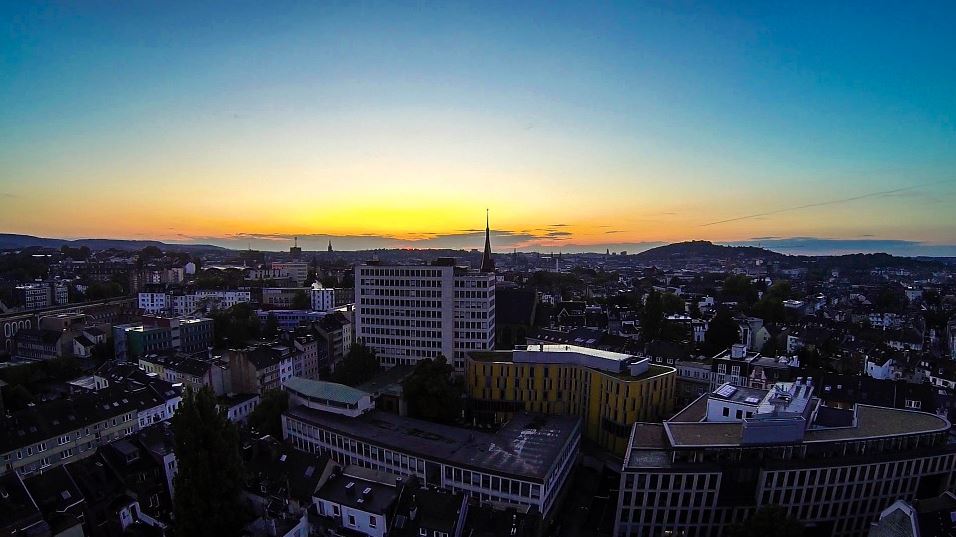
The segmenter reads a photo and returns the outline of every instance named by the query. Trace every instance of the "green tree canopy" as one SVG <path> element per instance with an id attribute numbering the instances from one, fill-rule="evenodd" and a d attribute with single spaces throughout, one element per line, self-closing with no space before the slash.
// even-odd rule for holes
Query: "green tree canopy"
<path id="1" fill-rule="evenodd" d="M 661 294 L 662 307 L 665 314 L 685 314 L 686 311 L 685 301 L 675 294 L 670 292 Z"/>
<path id="2" fill-rule="evenodd" d="M 354 386 L 364 383 L 374 377 L 380 369 L 380 365 L 374 351 L 370 348 L 360 343 L 353 343 L 348 353 L 339 364 L 336 365 L 332 375 L 332 380 L 339 383 Z"/>
<path id="3" fill-rule="evenodd" d="M 288 392 L 279 389 L 265 391 L 262 395 L 258 406 L 254 409 L 249 418 L 249 425 L 261 434 L 267 434 L 279 439 L 283 438 L 282 437 L 281 415 L 289 408 L 289 401 Z"/>
<path id="4" fill-rule="evenodd" d="M 651 290 L 646 297 L 641 318 L 641 331 L 642 337 L 645 341 L 649 341 L 658 337 L 662 329 L 664 320 L 664 306 L 661 294 L 655 290 Z"/>
<path id="5" fill-rule="evenodd" d="M 724 279 L 721 289 L 721 295 L 724 300 L 729 300 L 736 301 L 745 305 L 753 304 L 757 299 L 757 291 L 750 278 L 745 275 L 731 275 Z"/>
<path id="6" fill-rule="evenodd" d="M 442 355 L 435 359 L 425 359 L 418 362 L 412 374 L 407 377 L 403 384 L 404 395 L 408 403 L 409 415 L 423 419 L 446 423 L 454 422 L 460 416 L 462 390 L 460 385 L 456 383 L 453 377 L 454 369 Z"/>
<path id="7" fill-rule="evenodd" d="M 740 330 L 738 324 L 733 318 L 728 310 L 722 308 L 717 311 L 714 317 L 710 322 L 705 336 L 704 351 L 711 355 L 714 355 L 728 348 L 735 343 L 740 342 Z"/>
<path id="8" fill-rule="evenodd" d="M 247 303 L 239 303 L 228 309 L 214 312 L 211 316 L 214 322 L 214 331 L 217 346 L 230 345 L 237 346 L 244 345 L 247 341 L 258 339 L 261 332 L 260 322 L 253 307 Z"/>
<path id="9" fill-rule="evenodd" d="M 262 333 L 263 337 L 268 338 L 273 338 L 277 336 L 279 331 L 279 323 L 277 318 L 274 313 L 270 312 L 267 316 L 262 328 Z"/>
<path id="10" fill-rule="evenodd" d="M 244 523 L 244 514 L 241 491 L 244 476 L 237 429 L 217 407 L 215 396 L 207 387 L 197 392 L 188 388 L 172 420 L 175 441 L 174 450 L 178 463 L 178 471 L 174 479 L 174 535 L 181 537 L 201 535 L 239 535 Z"/>
<path id="11" fill-rule="evenodd" d="M 306 310 L 311 309 L 311 301 L 309 295 L 305 292 L 300 290 L 295 292 L 292 303 L 292 309 L 301 310 Z"/>

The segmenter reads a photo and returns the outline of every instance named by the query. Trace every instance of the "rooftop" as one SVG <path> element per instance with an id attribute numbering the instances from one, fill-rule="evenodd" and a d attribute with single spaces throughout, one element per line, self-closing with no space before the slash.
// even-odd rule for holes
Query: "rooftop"
<path id="1" fill-rule="evenodd" d="M 341 474 L 333 474 L 325 484 L 316 492 L 314 496 L 336 503 L 369 513 L 384 514 L 388 511 L 397 499 L 399 494 L 399 486 L 404 480 L 393 475 L 374 471 L 355 466 L 347 466 Z"/>
<path id="2" fill-rule="evenodd" d="M 372 411 L 360 417 L 351 418 L 302 407 L 296 407 L 287 411 L 286 415 L 357 438 L 369 443 L 392 449 L 397 449 L 465 467 L 497 471 L 501 473 L 542 481 L 547 475 L 565 444 L 580 433 L 579 418 L 568 416 L 549 416 L 519 412 L 495 434 L 439 424 L 378 411 Z"/>
<path id="3" fill-rule="evenodd" d="M 851 427 L 825 428 L 816 428 L 814 423 L 807 429 L 803 442 L 816 442 L 858 440 L 872 438 L 930 433 L 944 431 L 949 427 L 949 421 L 935 415 L 921 412 L 864 405 L 857 405 L 855 413 L 855 425 Z M 696 404 L 707 396 L 703 396 L 678 414 L 682 422 L 668 420 L 664 425 L 672 447 L 682 447 L 736 445 L 742 444 L 743 422 L 703 422 L 704 414 L 695 414 L 706 407 Z"/>
<path id="4" fill-rule="evenodd" d="M 403 392 L 402 384 L 405 378 L 409 376 L 414 370 L 414 366 L 410 365 L 396 365 L 379 373 L 372 379 L 365 383 L 360 385 L 359 389 L 372 394 L 384 393 L 394 395 L 401 395 Z"/>
<path id="5" fill-rule="evenodd" d="M 471 359 L 478 362 L 537 364 L 560 364 L 590 368 L 620 378 L 634 380 L 646 378 L 677 371 L 671 367 L 655 365 L 650 363 L 649 359 L 633 355 L 570 345 L 528 345 L 527 348 L 517 348 L 513 351 L 481 351 L 468 353 Z"/>
<path id="6" fill-rule="evenodd" d="M 348 404 L 357 404 L 365 397 L 369 397 L 369 393 L 343 384 L 324 381 L 320 381 L 297 377 L 292 377 L 286 381 L 285 388 L 288 390 L 312 399 L 318 399 Z"/>

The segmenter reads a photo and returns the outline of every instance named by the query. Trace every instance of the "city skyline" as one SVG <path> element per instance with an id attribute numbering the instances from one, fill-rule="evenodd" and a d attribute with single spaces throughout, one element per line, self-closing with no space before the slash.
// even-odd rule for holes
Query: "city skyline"
<path id="1" fill-rule="evenodd" d="M 297 235 L 305 249 L 323 249 L 329 239 L 339 249 L 431 247 L 482 248 L 482 212 L 490 207 L 495 251 L 635 251 L 683 239 L 761 245 L 790 253 L 884 251 L 905 255 L 956 255 L 956 101 L 955 38 L 947 27 L 953 5 L 848 7 L 819 5 L 796 12 L 745 2 L 719 12 L 714 6 L 641 4 L 621 8 L 539 3 L 481 9 L 464 6 L 326 4 L 265 9 L 248 4 L 207 4 L 3 5 L 0 38 L 0 138 L 0 231 L 51 237 L 145 239 L 281 250 Z"/>

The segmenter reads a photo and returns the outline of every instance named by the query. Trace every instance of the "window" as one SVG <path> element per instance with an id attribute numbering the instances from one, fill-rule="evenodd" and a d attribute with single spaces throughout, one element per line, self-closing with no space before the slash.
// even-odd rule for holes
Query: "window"
<path id="1" fill-rule="evenodd" d="M 356 526 L 356 520 L 354 516 L 355 515 L 349 514 L 348 517 L 348 524 L 353 527 Z"/>
<path id="2" fill-rule="evenodd" d="M 332 507 L 334 516 L 339 516 L 340 514 L 340 510 L 338 505 L 337 504 L 333 504 Z"/>
<path id="3" fill-rule="evenodd" d="M 427 530 L 424 528 L 420 528 L 419 531 L 419 535 L 422 537 L 427 537 Z"/>
<path id="4" fill-rule="evenodd" d="M 376 528 L 377 522 L 377 520 L 375 516 L 371 515 L 369 517 L 369 527 L 372 528 Z"/>
<path id="5" fill-rule="evenodd" d="M 729 407 L 723 407 L 722 414 L 723 416 L 728 417 L 729 417 L 729 411 L 730 411 Z"/>

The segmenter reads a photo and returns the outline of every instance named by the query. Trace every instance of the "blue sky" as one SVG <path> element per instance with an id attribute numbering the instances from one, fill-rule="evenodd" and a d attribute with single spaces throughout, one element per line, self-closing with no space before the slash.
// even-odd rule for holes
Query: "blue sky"
<path id="1" fill-rule="evenodd" d="M 375 244 L 468 241 L 489 206 L 504 247 L 573 250 L 697 239 L 731 242 L 769 236 L 924 245 L 937 251 L 956 242 L 956 45 L 956 3 L 632 3 L 595 6 L 583 3 L 211 3 L 177 2 L 8 3 L 0 6 L 0 200 L 0 230 L 50 236 L 151 237 L 168 240 L 259 241 L 294 235 Z M 547 231 L 558 222 L 565 235 Z"/>

